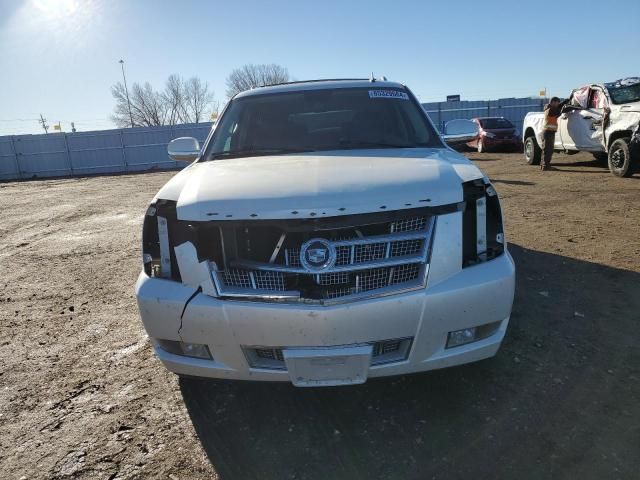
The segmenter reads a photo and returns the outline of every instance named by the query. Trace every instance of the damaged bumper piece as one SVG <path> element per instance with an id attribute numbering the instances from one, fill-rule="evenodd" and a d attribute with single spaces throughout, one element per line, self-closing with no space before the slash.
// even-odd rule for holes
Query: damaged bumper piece
<path id="1" fill-rule="evenodd" d="M 317 219 L 228 222 L 179 221 L 176 216 L 175 203 L 160 201 L 148 210 L 143 235 L 145 268 L 135 286 L 141 317 L 159 358 L 170 371 L 184 375 L 243 380 L 289 381 L 298 386 L 359 384 L 371 377 L 403 374 L 457 365 L 494 356 L 506 332 L 512 306 L 515 278 L 514 262 L 505 247 L 499 203 L 493 187 L 482 179 L 463 184 L 464 200 L 458 204 L 393 212 Z"/>

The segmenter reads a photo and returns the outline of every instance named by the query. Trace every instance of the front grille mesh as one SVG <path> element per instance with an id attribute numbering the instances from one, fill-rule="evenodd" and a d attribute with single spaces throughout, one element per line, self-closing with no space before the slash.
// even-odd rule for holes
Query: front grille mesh
<path id="1" fill-rule="evenodd" d="M 424 240 L 420 239 L 414 239 L 412 240 L 408 240 L 396 242 L 391 242 L 391 246 L 390 257 L 397 257 L 413 255 L 417 254 L 422 249 Z"/>
<path id="2" fill-rule="evenodd" d="M 336 272 L 332 273 L 321 274 L 317 275 L 317 283 L 320 285 L 335 285 L 346 284 L 350 282 L 350 276 L 351 276 L 349 272 Z"/>
<path id="3" fill-rule="evenodd" d="M 216 274 L 216 278 L 221 281 L 218 287 L 224 296 L 224 288 L 233 288 L 233 296 L 243 296 L 259 297 L 263 292 L 284 293 L 282 298 L 289 298 L 297 292 L 308 292 L 309 298 L 300 293 L 299 297 L 317 300 L 336 299 L 392 287 L 400 288 L 406 285 L 416 286 L 423 280 L 427 270 L 427 252 L 435 221 L 434 217 L 419 216 L 386 223 L 386 232 L 379 229 L 369 238 L 371 230 L 367 226 L 353 230 L 351 235 L 347 233 L 341 238 L 323 237 L 335 244 L 335 270 L 323 273 L 302 270 L 300 255 L 302 243 L 284 245 L 280 254 L 274 257 L 272 264 L 262 263 L 259 267 L 243 268 L 242 263 L 236 263 L 238 268 L 229 268 Z M 280 269 L 277 265 L 284 265 L 288 269 Z M 404 257 L 407 262 L 398 264 Z M 363 265 L 359 268 L 348 268 L 352 266 Z"/>
<path id="4" fill-rule="evenodd" d="M 260 289 L 276 291 L 285 291 L 285 279 L 284 275 L 280 272 L 266 271 L 262 271 L 256 270 L 253 274 L 255 278 L 256 288 Z"/>
<path id="5" fill-rule="evenodd" d="M 231 286 L 242 288 L 252 288 L 251 280 L 249 272 L 250 271 L 238 269 L 228 269 L 223 272 L 223 276 L 225 284 Z"/>
<path id="6" fill-rule="evenodd" d="M 378 244 L 357 245 L 355 246 L 354 259 L 354 263 L 358 264 L 359 263 L 369 262 L 371 261 L 383 259 L 385 257 L 386 249 L 386 243 L 376 243 Z"/>
<path id="7" fill-rule="evenodd" d="M 282 349 L 278 348 L 260 348 L 255 350 L 256 356 L 262 359 L 275 360 L 280 361 L 284 361 Z"/>
<path id="8" fill-rule="evenodd" d="M 420 264 L 406 264 L 394 267 L 390 283 L 393 285 L 400 284 L 416 279 L 418 277 L 420 269 Z"/>
<path id="9" fill-rule="evenodd" d="M 427 216 L 418 216 L 420 217 L 415 217 L 393 222 L 391 223 L 391 227 L 390 229 L 392 233 L 398 232 L 417 231 L 422 230 L 426 227 L 427 221 Z"/>
<path id="10" fill-rule="evenodd" d="M 350 263 L 351 253 L 351 248 L 346 246 L 340 246 L 336 248 L 336 265 L 342 266 L 343 265 L 347 265 Z"/>

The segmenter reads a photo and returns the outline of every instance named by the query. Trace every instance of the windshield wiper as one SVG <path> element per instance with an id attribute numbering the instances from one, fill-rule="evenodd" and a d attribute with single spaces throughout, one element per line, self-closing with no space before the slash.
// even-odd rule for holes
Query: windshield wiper
<path id="1" fill-rule="evenodd" d="M 222 152 L 213 152 L 208 156 L 207 160 L 213 160 L 223 158 L 233 158 L 254 156 L 267 155 L 273 155 L 289 153 L 302 153 L 315 151 L 308 149 L 276 148 L 249 148 L 251 149 L 233 150 Z"/>

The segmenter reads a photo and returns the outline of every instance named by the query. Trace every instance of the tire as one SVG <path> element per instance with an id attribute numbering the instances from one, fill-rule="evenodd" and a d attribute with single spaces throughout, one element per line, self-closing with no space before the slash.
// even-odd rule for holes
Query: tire
<path id="1" fill-rule="evenodd" d="M 486 151 L 485 149 L 483 140 L 480 138 L 477 142 L 477 152 L 479 153 L 483 153 Z"/>
<path id="2" fill-rule="evenodd" d="M 629 143 L 630 139 L 625 137 L 626 138 L 620 138 L 616 140 L 610 145 L 608 155 L 608 163 L 611 173 L 619 177 L 630 177 L 633 173 L 633 167 L 630 149 L 629 148 Z"/>
<path id="3" fill-rule="evenodd" d="M 525 139 L 524 148 L 524 153 L 525 159 L 527 164 L 532 165 L 539 165 L 541 160 L 542 152 L 541 148 L 538 145 L 536 140 L 534 136 L 530 136 Z"/>

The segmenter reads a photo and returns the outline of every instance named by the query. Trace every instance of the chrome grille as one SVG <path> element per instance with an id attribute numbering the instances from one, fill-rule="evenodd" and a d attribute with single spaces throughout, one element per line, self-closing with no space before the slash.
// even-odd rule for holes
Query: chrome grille
<path id="1" fill-rule="evenodd" d="M 369 262 L 375 260 L 384 259 L 386 252 L 386 247 L 387 243 L 379 243 L 375 244 L 356 245 L 354 248 L 354 259 L 353 263 L 357 264 L 360 263 Z"/>
<path id="2" fill-rule="evenodd" d="M 391 269 L 393 270 L 390 282 L 390 284 L 394 285 L 404 283 L 418 278 L 420 270 L 420 264 L 409 264 L 407 265 L 400 265 Z"/>
<path id="3" fill-rule="evenodd" d="M 249 271 L 245 270 L 237 269 L 227 269 L 222 273 L 223 275 L 224 283 L 231 286 L 243 288 L 252 288 L 252 285 L 250 276 Z"/>
<path id="4" fill-rule="evenodd" d="M 290 266 L 299 267 L 301 266 L 300 257 L 300 247 L 289 248 L 285 249 L 285 264 Z"/>
<path id="5" fill-rule="evenodd" d="M 390 257 L 399 257 L 403 256 L 414 255 L 420 251 L 423 245 L 424 240 L 420 239 L 416 239 L 412 240 L 408 240 L 396 242 L 391 242 L 391 246 Z"/>
<path id="6" fill-rule="evenodd" d="M 350 282 L 350 272 L 334 272 L 336 273 L 321 274 L 317 275 L 316 280 L 319 285 L 336 285 L 345 284 Z"/>
<path id="7" fill-rule="evenodd" d="M 424 229 L 427 223 L 428 219 L 426 216 L 418 216 L 420 217 L 415 217 L 393 222 L 391 224 L 390 233 L 398 232 L 417 231 Z"/>
<path id="8" fill-rule="evenodd" d="M 260 289 L 276 291 L 285 291 L 285 285 L 284 276 L 281 272 L 263 271 L 256 271 L 252 273 L 255 277 L 256 288 Z"/>
<path id="9" fill-rule="evenodd" d="M 353 294 L 355 290 L 350 287 L 341 287 L 327 290 L 325 294 L 325 299 L 335 299 L 348 296 Z"/>
<path id="10" fill-rule="evenodd" d="M 389 284 L 389 273 L 387 268 L 381 268 L 363 272 L 357 275 L 356 276 L 356 292 L 365 292 L 367 291 L 385 287 Z"/>
<path id="11" fill-rule="evenodd" d="M 336 265 L 348 265 L 351 261 L 351 248 L 348 246 L 340 246 L 336 248 Z"/>
<path id="12" fill-rule="evenodd" d="M 285 240 L 279 253 L 275 252 L 269 262 L 240 259 L 230 261 L 231 268 L 214 272 L 214 279 L 220 296 L 264 298 L 313 301 L 324 303 L 328 300 L 344 299 L 349 300 L 367 296 L 386 295 L 394 291 L 424 287 L 428 270 L 429 249 L 435 225 L 435 217 L 420 216 L 389 222 L 384 226 L 345 227 L 344 235 L 329 232 L 324 235 L 313 232 L 307 234 L 297 233 L 298 240 Z M 305 239 L 313 238 L 316 234 L 335 249 L 336 259 L 334 264 L 318 272 L 307 270 L 301 265 L 300 252 Z"/>

